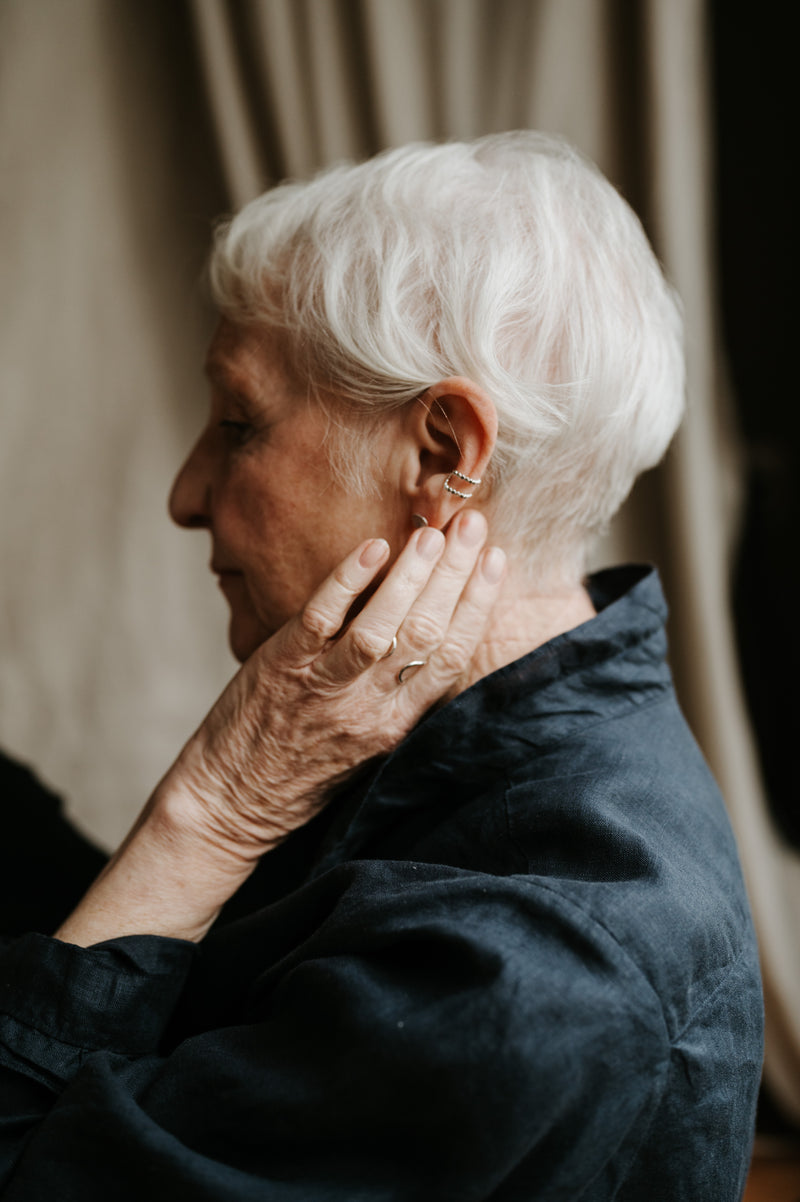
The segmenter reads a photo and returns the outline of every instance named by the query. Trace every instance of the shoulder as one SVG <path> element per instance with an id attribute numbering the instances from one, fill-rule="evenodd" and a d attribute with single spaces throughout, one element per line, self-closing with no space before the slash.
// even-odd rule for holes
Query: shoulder
<path id="1" fill-rule="evenodd" d="M 288 1045 L 301 1037 L 316 1063 L 330 1060 L 332 1049 L 347 1050 L 347 1073 L 376 1075 L 390 1082 L 415 1115 L 404 1123 L 437 1131 L 445 1148 L 451 1130 L 454 1150 L 464 1143 L 463 1131 L 474 1132 L 468 1156 L 488 1162 L 518 1162 L 532 1149 L 549 1149 L 548 1176 L 583 1185 L 658 1102 L 671 1051 L 659 998 L 623 946 L 581 907 L 540 880 L 468 871 L 424 862 L 363 860 L 339 866 L 269 911 L 265 924 L 288 935 L 292 949 L 263 974 L 250 997 L 253 1019 L 266 1014 Z"/>
<path id="2" fill-rule="evenodd" d="M 500 903 L 491 921 L 514 924 L 524 913 L 529 920 L 528 945 L 543 943 L 562 956 L 574 981 L 586 975 L 581 966 L 602 953 L 616 967 L 617 979 L 640 996 L 641 1006 L 660 1005 L 669 1038 L 675 1038 L 735 968 L 741 973 L 743 1009 L 760 998 L 760 979 L 750 914 L 735 843 L 720 793 L 678 708 L 671 687 L 654 689 L 644 698 L 579 713 L 581 695 L 559 713 L 561 738 L 541 739 L 538 725 L 507 713 L 491 715 L 490 736 L 432 795 L 434 800 L 424 814 L 409 817 L 405 844 L 394 827 L 394 853 L 475 873 L 484 887 L 502 900 L 512 888 L 517 894 L 515 915 Z M 386 839 L 372 854 L 393 854 L 392 842 Z M 490 939 L 499 944 L 504 935 L 496 929 Z M 578 945 L 584 950 L 574 963 L 571 953 Z M 760 1038 L 757 1024 L 751 1026 L 752 1042 Z M 719 1007 L 718 1022 L 728 1021 Z"/>

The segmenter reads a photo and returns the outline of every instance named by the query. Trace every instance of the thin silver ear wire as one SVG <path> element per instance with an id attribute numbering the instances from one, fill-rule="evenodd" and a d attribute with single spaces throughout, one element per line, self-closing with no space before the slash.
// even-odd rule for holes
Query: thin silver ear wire
<path id="1" fill-rule="evenodd" d="M 453 476 L 473 485 L 480 485 L 481 481 L 479 478 L 473 478 L 454 469 L 447 477 L 444 483 L 444 489 L 454 495 L 464 499 L 471 499 L 474 494 L 463 492 L 452 487 L 449 482 Z M 434 401 L 448 425 L 454 442 L 460 454 L 461 450 L 455 430 L 446 411 L 437 398 Z M 423 398 L 426 393 L 422 392 L 416 399 L 422 402 L 430 414 L 432 405 L 425 406 Z M 422 515 L 413 515 L 412 520 L 417 526 L 417 518 Z M 423 517 L 419 524 L 429 524 Z"/>
<path id="2" fill-rule="evenodd" d="M 451 486 L 449 482 L 454 475 L 459 479 L 474 485 L 480 485 L 482 479 L 478 478 L 473 478 L 457 470 L 453 470 L 447 477 L 444 483 L 444 489 L 452 494 L 464 499 L 471 499 L 474 494 L 461 491 Z"/>
<path id="3" fill-rule="evenodd" d="M 446 411 L 437 397 L 431 404 L 426 404 L 423 398 L 427 389 L 423 393 L 419 394 L 415 399 L 421 402 L 425 408 L 428 414 L 430 414 L 434 404 L 435 404 L 448 426 L 454 443 L 460 456 L 462 452 L 455 429 Z M 472 482 L 469 477 L 461 476 L 462 479 Z M 452 474 L 461 475 L 458 471 Z"/>

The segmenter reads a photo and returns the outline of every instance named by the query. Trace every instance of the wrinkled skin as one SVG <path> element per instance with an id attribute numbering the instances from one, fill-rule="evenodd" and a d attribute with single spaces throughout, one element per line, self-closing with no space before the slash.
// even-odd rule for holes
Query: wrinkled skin
<path id="1" fill-rule="evenodd" d="M 129 933 L 145 932 L 199 940 L 260 858 L 322 808 L 333 786 L 361 763 L 394 747 L 433 704 L 460 686 L 502 585 L 505 558 L 497 548 L 483 550 L 487 529 L 483 516 L 466 510 L 453 521 L 446 536 L 434 529 L 416 531 L 380 586 L 350 623 L 346 617 L 385 564 L 390 551 L 384 540 L 370 540 L 349 554 L 298 614 L 258 648 L 243 665 L 155 791 L 127 840 L 57 936 L 83 945 Z M 415 659 L 426 663 L 400 685 L 398 670 Z"/>
<path id="2" fill-rule="evenodd" d="M 315 813 L 334 784 L 367 759 L 391 750 L 408 732 L 419 717 L 452 684 L 467 664 L 486 593 L 477 580 L 464 596 L 458 622 L 447 625 L 459 596 L 455 591 L 461 573 L 474 566 L 481 543 L 467 545 L 455 533 L 448 557 L 452 577 L 446 590 L 438 580 L 438 598 L 428 595 L 428 605 L 406 612 L 416 590 L 424 587 L 444 548 L 445 538 L 439 531 L 427 530 L 415 535 L 392 577 L 341 636 L 343 616 L 367 579 L 370 555 L 380 567 L 388 550 L 380 540 L 368 544 L 362 557 L 349 556 L 329 584 L 317 593 L 300 615 L 254 653 L 229 686 L 175 766 L 184 788 L 196 794 L 220 838 L 245 855 L 259 856 Z M 427 659 L 426 666 L 399 687 L 396 673 L 410 659 Z M 459 526 L 477 530 L 482 537 L 486 528 L 476 513 L 459 520 Z M 384 658 L 402 622 L 402 641 L 391 657 Z M 265 799 L 280 799 L 279 804 L 265 805 Z"/>

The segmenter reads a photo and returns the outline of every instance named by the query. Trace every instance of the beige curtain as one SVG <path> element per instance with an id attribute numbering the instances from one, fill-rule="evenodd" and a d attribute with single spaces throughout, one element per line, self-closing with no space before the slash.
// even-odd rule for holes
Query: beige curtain
<path id="1" fill-rule="evenodd" d="M 800 913 L 800 859 L 778 842 L 767 816 L 736 668 L 729 603 L 729 566 L 737 516 L 737 452 L 715 315 L 708 43 L 701 0 L 280 0 L 4 0 L 0 9 L 0 237 L 6 281 L 0 351 L 5 383 L 0 451 L 3 530 L 4 687 L 0 699 L 0 739 L 69 793 L 73 815 L 107 844 L 116 840 L 232 667 L 224 652 L 224 611 L 206 576 L 204 541 L 171 531 L 163 513 L 170 478 L 205 404 L 198 368 L 210 316 L 192 299 L 210 221 L 280 178 L 413 139 L 465 136 L 526 125 L 562 132 L 594 158 L 637 208 L 684 301 L 689 339 L 689 415 L 666 464 L 641 482 L 597 558 L 653 558 L 660 564 L 671 603 L 672 660 L 684 708 L 723 787 L 737 831 L 760 936 L 768 1006 L 767 1074 L 787 1113 L 800 1120 L 800 954 L 793 931 Z"/>
<path id="2" fill-rule="evenodd" d="M 0 692 L 0 744 L 31 763 L 68 798 L 79 823 L 108 846 L 116 842 L 232 668 L 224 646 L 224 605 L 209 586 L 204 540 L 184 537 L 165 520 L 169 482 L 197 427 L 206 401 L 199 365 L 208 321 L 194 299 L 212 212 L 225 204 L 195 96 L 187 31 L 171 27 L 171 5 L 109 0 L 3 0 L 0 4 L 0 260 L 2 264 L 0 490 L 2 688 Z"/>

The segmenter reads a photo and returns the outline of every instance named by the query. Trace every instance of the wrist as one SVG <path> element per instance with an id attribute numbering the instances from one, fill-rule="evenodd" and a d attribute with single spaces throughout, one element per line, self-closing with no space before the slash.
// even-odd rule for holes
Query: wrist
<path id="1" fill-rule="evenodd" d="M 65 923 L 56 931 L 56 938 L 83 946 L 126 935 L 147 934 L 194 941 L 202 940 L 225 903 L 250 874 L 257 860 L 238 857 L 205 838 L 192 821 L 191 797 L 181 797 L 176 790 L 158 788 L 133 830 Z"/>
<path id="2" fill-rule="evenodd" d="M 207 738 L 201 728 L 186 744 L 176 762 L 157 787 L 150 803 L 163 821 L 169 836 L 189 845 L 199 841 L 222 870 L 248 875 L 258 861 L 277 846 L 310 816 L 304 791 L 299 802 L 292 794 L 298 790 L 298 779 L 282 780 L 279 772 L 265 773 L 265 756 L 261 765 L 262 778 L 257 788 L 232 755 L 225 764 L 223 774 L 218 772 L 213 751 L 209 753 Z"/>

